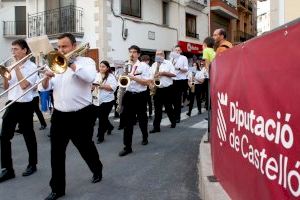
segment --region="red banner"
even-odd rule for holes
[[[267,200],[300,199],[300,193],[300,76],[300,23],[298,22],[235,47],[218,55],[213,64],[211,70],[212,118],[211,130],[212,140],[212,156],[214,173],[230,197],[235,200]]]

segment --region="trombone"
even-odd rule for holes
[[[49,68],[53,73],[59,74],[63,73],[67,70],[68,66],[69,63],[74,62],[74,61],[76,57],[81,55],[86,52],[89,48],[89,43],[84,43],[86,44],[80,46],[72,51],[65,55],[62,54],[56,51],[52,51],[47,54],[46,56]],[[38,82],[34,84],[29,88],[21,95],[15,99],[16,100],[10,102],[2,108],[0,109],[0,113],[25,95],[33,89],[44,80],[46,79],[46,77],[42,77]],[[33,72],[16,83],[6,90],[0,94],[0,98],[1,97],[8,92],[17,86],[23,81],[35,74],[35,73],[44,69],[47,65],[46,64],[43,66],[38,67],[34,72]],[[8,71],[9,75],[10,77],[10,71],[9,73]],[[21,63],[20,61],[18,64]]]
[[[10,72],[17,66],[21,63],[31,58],[34,55],[31,53],[21,59],[10,66],[6,67],[4,65],[0,65],[0,75],[5,78],[9,80],[11,79],[11,76]],[[8,59],[3,62],[3,64],[4,64],[12,58],[13,57],[9,57]]]

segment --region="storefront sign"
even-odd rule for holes
[[[200,44],[192,43],[183,41],[179,41],[178,44],[181,48],[183,52],[187,53],[200,54],[202,53],[202,45]]]

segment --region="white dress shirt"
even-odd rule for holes
[[[129,71],[132,71],[128,74],[133,74],[133,71],[136,77],[139,78],[147,80],[151,79],[150,78],[150,71],[149,67],[146,63],[138,61],[131,67],[133,68]],[[133,92],[138,92],[136,93],[142,92],[147,90],[147,85],[143,85],[133,80],[132,79],[129,85],[126,89],[126,91]],[[133,69],[136,68],[136,70]]]
[[[205,79],[204,72],[203,70],[197,70],[193,73],[195,73],[194,80],[195,84],[203,84],[198,81],[198,80],[202,80],[202,79],[204,80]],[[189,81],[192,81],[193,72],[190,72],[188,77]]]
[[[164,60],[159,67],[159,72],[168,72],[173,74],[176,75],[175,69],[173,65],[170,61],[166,60]],[[162,76],[158,79],[160,79],[160,84],[159,88],[164,88],[169,86],[173,84],[173,80],[172,77],[164,76]],[[158,63],[156,62],[152,64],[151,69],[151,78],[154,79],[154,76],[158,66]]]
[[[114,75],[110,73],[109,74],[106,80],[104,80],[102,84],[105,85],[109,85],[112,89],[112,91],[110,91],[103,89],[99,89],[98,97],[99,99],[99,105],[101,105],[103,103],[110,102],[114,100],[115,96],[114,97],[114,92],[116,91],[118,84],[118,83]],[[96,78],[94,82],[99,83],[99,81],[103,78],[100,78],[102,74],[98,73]]]
[[[69,66],[64,73],[60,74],[56,74],[51,80],[51,84],[53,89],[54,107],[56,109],[63,112],[68,112],[77,111],[91,104],[92,102],[91,86],[97,74],[96,67],[94,60],[88,57],[77,57],[74,63],[76,67],[75,73]]]
[[[24,90],[19,85],[12,89],[8,92],[8,100],[14,101],[15,100],[26,92],[30,87],[36,83],[37,77],[35,74],[26,79],[30,84],[30,86]],[[20,68],[20,70],[24,78],[34,72],[37,68],[37,67],[34,63],[29,60],[27,60]],[[29,102],[33,100],[33,90],[31,90],[21,98],[15,102]],[[8,81],[9,84],[9,88],[11,88],[14,84],[18,82],[18,79],[17,79],[15,70],[14,69],[10,72],[11,74],[11,80]]]
[[[187,72],[181,72],[183,71],[179,70],[180,67],[180,69],[184,69],[188,71],[188,61],[186,56],[180,55],[177,59],[171,58],[171,62],[174,66],[175,67],[176,77],[173,77],[174,80],[183,80],[187,79]]]

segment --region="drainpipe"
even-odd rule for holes
[[[123,40],[126,40],[127,38],[127,29],[125,29],[125,19],[121,16],[116,14],[113,8],[114,0],[111,0],[111,11],[114,16],[121,19],[122,21],[122,33],[121,33]]]

